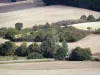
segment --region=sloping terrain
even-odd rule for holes
[[[88,27],[90,27],[92,31],[93,30],[100,28],[100,22],[87,22],[89,23],[85,23],[73,24],[69,26],[74,26],[76,28],[84,30],[87,30]]]
[[[68,45],[70,50],[73,49],[78,46],[84,48],[85,48],[89,47],[94,55],[94,53],[98,53],[97,55],[95,54],[95,56],[99,56],[100,58],[100,35],[98,35],[92,34],[88,36],[77,42],[73,43],[69,43]]]
[[[43,24],[47,22],[52,23],[50,22],[55,22],[63,20],[72,19],[78,19],[81,18],[79,17],[83,15],[87,15],[87,16],[91,14],[92,15],[94,15],[97,19],[100,15],[100,12],[93,11],[85,9],[72,7],[64,6],[42,6],[44,7],[39,7],[27,9],[16,11],[4,13],[1,13],[0,16],[1,20],[0,18],[0,27],[14,27],[15,23],[20,22],[22,22],[24,24],[24,28],[27,27],[31,27],[36,24]],[[15,10],[17,8],[16,6]]]

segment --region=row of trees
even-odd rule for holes
[[[80,30],[76,28],[69,26],[71,27],[67,26],[63,27],[59,25],[58,24],[54,25],[47,23],[44,25],[38,25],[40,26],[36,25],[32,27],[34,28],[29,28],[21,29],[23,28],[23,24],[21,23],[16,23],[15,26],[15,28],[8,28],[8,29],[6,28],[2,28],[0,29],[1,33],[0,31],[0,36],[10,40],[13,41],[17,41],[15,42],[22,41],[26,41],[30,42],[28,41],[38,42],[42,42],[46,40],[46,38],[48,38],[50,36],[57,38],[58,43],[59,42],[62,42],[64,40],[68,42],[74,42],[79,40],[83,38],[89,34],[90,34],[90,32],[82,30]]]
[[[68,25],[81,23],[91,22],[95,22],[100,21],[100,17],[96,19],[93,15],[85,16],[87,15],[83,15],[79,18],[81,19],[73,20],[69,20],[59,21],[55,23],[52,23],[52,25],[64,26],[68,26]]]
[[[34,43],[28,46],[27,45],[26,43],[22,43],[20,46],[14,45],[16,44],[10,41],[5,42],[4,44],[0,44],[0,56],[13,56],[17,55],[15,56],[27,57],[27,59],[35,59],[50,58],[55,58],[57,60],[65,60],[67,56],[68,57],[69,56],[68,60],[69,59],[70,60],[77,61],[90,60],[91,58],[91,50],[88,48],[82,48],[78,47],[72,50],[72,51],[69,55],[68,52],[68,46],[66,42],[67,41],[63,41],[61,46],[56,43],[53,39],[54,38],[51,38],[47,39],[47,40],[43,42],[39,45],[36,43]]]
[[[100,11],[100,0],[43,0],[45,4],[49,5],[60,4],[66,5],[79,7],[91,9],[95,10]]]

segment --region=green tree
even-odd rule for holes
[[[80,19],[82,22],[86,22],[87,20],[87,16],[86,15],[82,15],[80,18]]]
[[[66,50],[66,54],[68,54],[68,49],[69,51],[68,46],[68,45],[66,41],[64,39],[62,42],[62,47]]]
[[[16,23],[15,26],[16,29],[20,31],[23,27],[23,23]]]
[[[95,17],[93,15],[89,15],[87,19],[87,21],[92,22],[96,21]]]
[[[89,48],[84,48],[76,47],[72,52],[69,59],[73,61],[79,61],[90,60],[91,58],[91,54],[92,56],[91,51]]]
[[[12,41],[9,41],[5,42],[5,43],[0,45],[0,55],[5,56],[9,56],[14,55],[15,52],[17,47],[15,44],[16,43],[10,42]]]
[[[36,43],[32,43],[34,44],[29,45],[27,49],[28,49],[28,54],[34,52],[36,52],[40,53],[41,51],[40,50],[40,46]]]
[[[44,57],[49,58],[55,57],[54,56],[55,48],[56,44],[55,39],[54,40],[53,36],[49,36],[47,37],[46,37],[45,41],[43,41],[40,47],[42,53]]]
[[[59,47],[55,54],[55,59],[60,60],[64,60],[66,58],[67,54],[67,52],[65,48],[64,47],[60,47],[60,49]]]
[[[18,56],[27,56],[28,55],[27,48],[27,44],[26,43],[22,43],[17,49],[15,54]]]
[[[6,38],[11,40],[15,38],[15,34],[16,36],[18,34],[18,30],[17,30],[13,28],[8,28],[6,35],[5,33],[5,38]]]

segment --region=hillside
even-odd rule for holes
[[[57,6],[47,6],[32,8],[21,10],[19,10],[11,12],[1,13],[0,16],[1,20],[0,18],[0,27],[14,27],[14,24],[18,22],[22,22],[23,23],[25,28],[27,27],[31,27],[36,24],[43,24],[47,22],[52,23],[50,22],[55,22],[63,20],[74,19],[78,19],[81,18],[79,17],[83,15],[87,15],[87,16],[91,14],[92,15],[94,15],[97,19],[100,15],[100,12],[93,11],[85,9],[72,7],[64,6],[60,6],[61,5]],[[15,10],[17,8],[16,6]]]

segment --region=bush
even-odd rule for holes
[[[5,42],[5,43],[0,45],[0,55],[3,56],[9,56],[14,55],[15,52],[17,47],[13,42],[9,41]]]
[[[100,28],[98,28],[98,29],[94,31],[94,34],[100,34]]]
[[[96,21],[95,17],[93,15],[89,15],[87,19],[87,21],[92,22]]]
[[[27,58],[28,59],[42,59],[44,57],[42,55],[36,52],[33,52],[29,54]]]
[[[91,54],[92,56],[90,49],[88,48],[84,48],[76,47],[72,52],[69,59],[73,61],[77,61],[90,60],[91,58]]]
[[[87,20],[87,16],[83,15],[80,17],[80,19],[82,22],[86,22]]]
[[[32,43],[34,44],[29,45],[27,49],[28,49],[28,53],[36,52],[40,53],[41,51],[40,50],[40,46],[36,43]]]
[[[26,43],[22,43],[17,49],[15,53],[17,56],[27,56],[28,55],[27,48],[27,44]]]
[[[58,49],[55,54],[55,59],[58,60],[64,60],[66,58],[67,54],[66,49],[62,47],[58,48]]]

